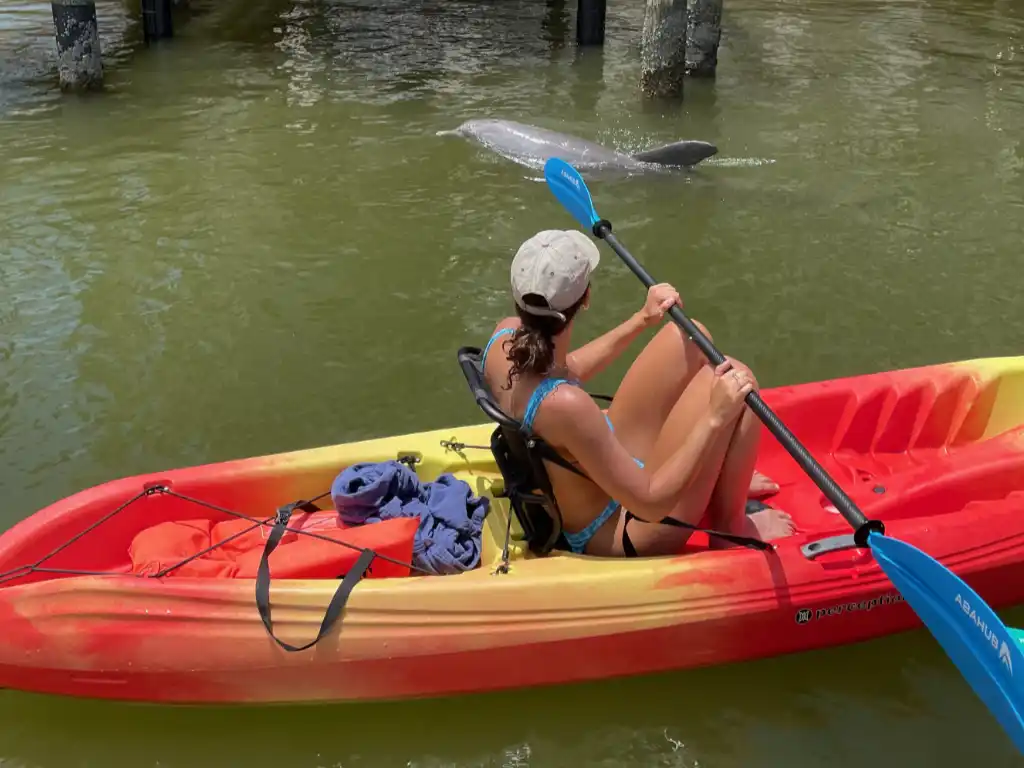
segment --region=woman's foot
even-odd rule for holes
[[[796,532],[796,525],[789,514],[756,501],[748,501],[745,513],[736,534],[764,541],[769,541],[787,536]],[[712,537],[709,543],[709,549],[724,549],[742,546],[717,537]]]
[[[766,498],[778,492],[779,488],[778,484],[765,475],[755,469],[752,476],[747,497],[754,499]]]
[[[747,530],[746,535],[765,541],[769,541],[791,535],[796,532],[796,526],[790,515],[784,511],[769,507],[762,510],[745,516]]]

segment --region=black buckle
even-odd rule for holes
[[[294,502],[285,505],[279,508],[276,513],[275,520],[275,525],[287,526],[288,523],[298,503]]]

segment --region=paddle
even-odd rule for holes
[[[933,558],[908,543],[886,536],[882,521],[868,519],[773,412],[755,390],[744,400],[853,528],[856,546],[871,549],[877,562],[950,657],[970,685],[1000,723],[1018,749],[1024,754],[1024,677],[1015,680],[1014,673],[1024,675],[1024,633],[1015,638],[990,607],[966,583]],[[584,229],[605,241],[648,288],[657,283],[612,234],[611,223],[598,216],[584,180],[572,166],[558,158],[549,158],[543,171],[550,191]],[[677,305],[668,310],[672,319],[691,337],[712,364],[717,365],[726,359]]]

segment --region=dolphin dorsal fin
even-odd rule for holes
[[[711,156],[717,154],[718,150],[716,146],[707,142],[695,140],[684,140],[643,151],[632,155],[635,159],[644,162],[667,166],[692,166]]]

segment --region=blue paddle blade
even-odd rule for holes
[[[927,554],[905,542],[872,532],[869,537],[869,544],[877,562],[946,652],[976,693],[997,719],[1018,749],[1024,752],[1024,649],[986,602],[962,580]]]
[[[595,210],[590,193],[582,177],[571,165],[560,159],[551,157],[547,160],[544,167],[544,176],[549,188],[559,201],[580,224],[588,233],[600,219]]]
[[[1024,649],[1024,630],[1013,628],[1009,628],[1009,632],[1011,636],[1018,642],[1020,646]]]

